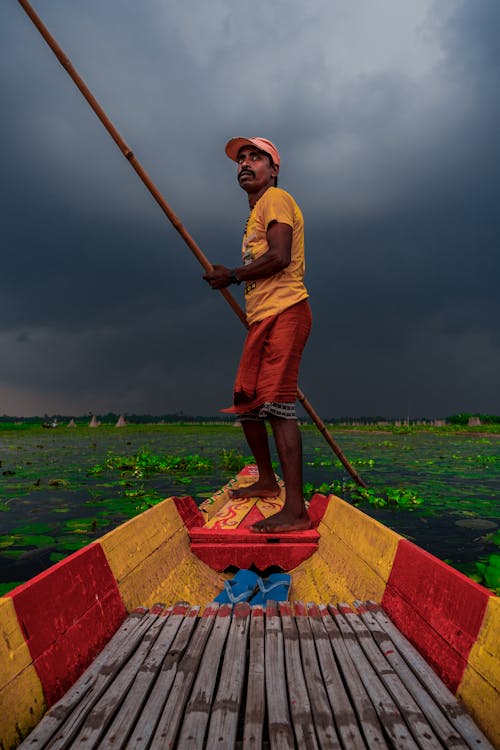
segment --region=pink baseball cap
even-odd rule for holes
[[[264,138],[258,137],[247,138],[241,137],[237,137],[229,140],[225,147],[225,151],[228,157],[237,162],[237,157],[240,149],[244,146],[253,146],[269,155],[276,166],[280,166],[280,158],[279,153],[275,145],[270,141]]]

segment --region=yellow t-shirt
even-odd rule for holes
[[[247,319],[250,324],[280,312],[308,297],[308,293],[303,282],[305,269],[304,248],[304,228],[301,210],[291,195],[280,188],[269,187],[252,209],[246,226],[242,244],[243,263],[246,265],[262,255],[269,249],[267,238],[267,229],[270,223],[274,221],[287,224],[292,227],[291,263],[280,272],[270,277],[246,282],[245,293]]]

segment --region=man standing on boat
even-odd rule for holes
[[[237,162],[237,180],[248,196],[250,213],[245,227],[242,246],[243,265],[233,269],[218,264],[203,277],[213,289],[221,289],[233,284],[244,283],[247,318],[249,329],[234,386],[234,406],[223,411],[237,414],[259,470],[259,479],[254,485],[233,491],[233,498],[256,497],[277,497],[279,489],[272,467],[265,418],[270,422],[278,453],[286,489],[286,499],[283,508],[276,514],[255,524],[252,531],[280,533],[311,528],[303,497],[302,460],[302,443],[295,410],[300,359],[311,328],[311,313],[304,281],[304,233],[302,213],[292,196],[276,186],[281,158],[275,145],[266,138],[232,138],[225,147],[227,156]]]

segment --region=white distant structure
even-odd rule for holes
[[[115,426],[118,427],[123,427],[127,426],[127,423],[123,415],[120,415],[119,419],[117,421]]]
[[[468,426],[479,426],[482,424],[480,418],[476,416],[470,416],[468,420]]]
[[[100,424],[100,422],[96,419],[95,415],[93,415],[89,423],[89,427],[91,428],[95,428],[99,426]]]
[[[74,419],[72,417],[71,419],[68,423],[67,427],[75,428],[77,426]]]

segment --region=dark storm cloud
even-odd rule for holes
[[[302,386],[322,414],[444,415],[460,410],[499,412],[497,379],[500,361],[498,281],[499,52],[494,33],[500,13],[496,2],[364,2],[355,8],[336,2],[290,3],[285,18],[277,6],[257,2],[251,19],[244,3],[219,1],[209,4],[87,2],[79,8],[55,0],[35,7],[209,259],[235,266],[247,206],[222,147],[229,136],[261,134],[276,140],[282,155],[281,185],[297,196],[306,218],[307,276],[316,321],[303,365]],[[0,413],[100,410],[211,413],[228,403],[243,332],[222,299],[201,281],[201,270],[14,1],[0,8],[3,166],[2,183],[2,272],[0,276]],[[260,6],[268,21],[259,22]]]

